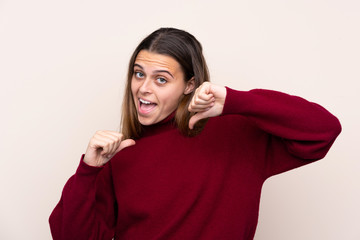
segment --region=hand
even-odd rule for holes
[[[224,106],[226,95],[226,88],[222,86],[218,86],[213,84],[209,82],[206,82],[197,88],[188,108],[189,112],[196,112],[196,114],[190,118],[189,123],[189,129],[193,129],[194,125],[200,120],[205,118],[219,116],[222,112]]]
[[[97,131],[90,141],[85,154],[84,159],[85,163],[91,166],[102,166],[107,162],[117,153],[123,149],[127,147],[131,146],[135,144],[135,140],[129,139],[123,140],[123,135],[117,132],[109,131]]]

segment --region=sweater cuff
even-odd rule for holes
[[[89,165],[84,162],[84,158],[85,154],[84,153],[81,157],[80,163],[77,169],[76,174],[81,175],[87,175],[85,176],[93,175],[97,175],[103,168],[103,166],[98,167],[92,166]]]
[[[249,99],[249,92],[245,91],[240,91],[232,89],[228,87],[226,87],[227,93],[225,101],[223,110],[222,115],[233,114],[240,114],[246,111],[246,108],[250,106]]]

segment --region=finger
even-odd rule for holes
[[[102,147],[102,151],[100,153],[101,155],[105,157],[105,156],[109,154],[110,150],[109,152],[109,147],[108,143],[105,143]]]
[[[192,99],[191,103],[194,105],[206,105],[210,103],[215,101],[215,98],[213,97],[210,98],[205,100],[206,99],[202,99],[197,96],[196,96]]]
[[[208,87],[202,87],[198,88],[194,95],[198,96],[200,98],[205,100],[209,100],[209,99],[214,96],[213,95],[211,91],[210,92]]]
[[[92,143],[95,148],[102,148],[102,152],[101,150],[100,154],[103,155],[110,153],[112,148],[112,144],[114,141],[114,139],[112,137],[106,136],[103,134],[98,133],[93,137],[93,141]]]
[[[123,134],[122,134],[118,132],[112,131],[105,131],[105,132],[108,136],[112,136],[116,138],[116,139],[120,138],[121,140],[123,138]]]
[[[119,141],[115,141],[110,143],[109,146],[109,150],[107,154],[107,157],[111,157],[110,158],[117,153],[116,152],[116,151],[119,146],[121,142],[120,139]]]
[[[190,118],[189,123],[189,128],[192,129],[193,129],[193,128],[198,121],[207,117],[206,113],[204,112],[201,112],[197,113]]]
[[[121,141],[121,142],[119,146],[116,151],[116,153],[124,149],[125,148],[135,145],[136,142],[132,139],[128,139]]]
[[[98,131],[97,134],[97,136],[101,136],[106,139],[113,139],[111,140],[116,141],[122,138],[122,134],[116,132],[110,131]]]
[[[101,137],[97,136],[94,136],[91,140],[89,144],[89,148],[90,147],[93,149],[97,150],[101,150],[101,152],[103,151],[104,147],[107,143],[106,139],[104,139],[100,136]]]
[[[201,94],[205,96],[206,95],[212,94],[212,90],[211,86],[212,84],[208,82],[204,82],[200,87],[199,90],[199,94]]]
[[[190,103],[188,107],[188,110],[191,112],[196,112],[198,110],[202,110],[210,107],[214,105],[215,101],[215,99],[216,98],[212,97],[208,100],[204,101],[206,100],[199,99],[195,96]]]
[[[194,102],[198,102],[200,103],[202,101],[210,101],[213,97],[214,99],[214,95],[211,93],[206,90],[208,89],[202,88],[198,89],[197,90],[195,93],[193,98]]]
[[[125,148],[129,147],[133,145],[135,145],[135,141],[131,139],[126,139],[126,140],[119,142],[120,143],[116,146],[117,148],[112,152],[110,152],[106,154],[106,157],[110,159],[111,158],[115,155],[120,151],[124,149]]]
[[[122,137],[124,136],[120,135],[113,135],[112,137],[116,138],[112,140],[111,144],[111,148],[109,149],[109,153],[110,155],[114,155],[115,154],[117,149],[121,143]]]
[[[210,103],[206,105],[194,105],[196,106],[191,105],[189,106],[188,111],[191,112],[203,112],[208,110],[216,104],[213,102]]]
[[[114,155],[116,150],[115,146],[116,147],[118,147],[119,144],[115,144],[117,143],[113,141],[107,141],[102,147],[102,151],[99,153],[103,156],[107,158],[108,158]]]
[[[117,147],[114,152],[106,154],[106,158],[110,159],[120,151],[127,147],[134,145],[135,145],[135,141],[131,139],[126,139],[128,140],[121,141],[121,142]]]
[[[119,133],[111,131],[100,131],[97,136],[97,137],[102,139],[105,143],[103,147],[104,151],[101,153],[104,154],[110,155],[114,154],[114,153],[120,144],[120,143],[122,139],[123,135]]]

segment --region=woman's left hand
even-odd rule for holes
[[[189,123],[189,129],[193,129],[194,125],[200,120],[205,118],[218,116],[222,113],[225,101],[226,95],[226,88],[222,86],[218,86],[213,84],[209,82],[206,82],[197,88],[188,108],[189,112],[196,112],[196,114],[190,118]]]

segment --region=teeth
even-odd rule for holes
[[[144,99],[139,99],[140,102],[144,104],[151,104],[151,102],[143,100]]]

